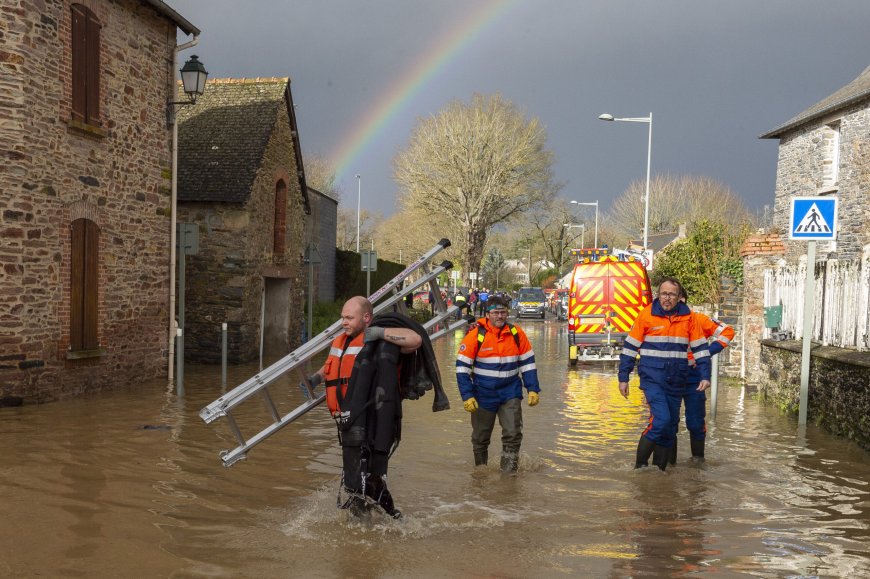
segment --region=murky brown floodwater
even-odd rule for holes
[[[566,370],[566,341],[555,322],[523,322],[535,347],[544,391],[540,406],[525,410],[526,433],[519,476],[503,478],[495,466],[474,473],[468,419],[459,400],[452,371],[456,342],[450,337],[435,343],[453,410],[432,414],[430,398],[405,404],[404,440],[391,464],[391,489],[406,517],[399,522],[376,517],[369,526],[347,521],[346,513],[335,509],[340,459],[331,418],[319,407],[252,451],[248,459],[226,470],[217,451],[236,446],[223,420],[205,426],[196,413],[220,395],[220,367],[186,366],[186,399],[178,400],[160,382],[60,403],[0,410],[0,577],[96,577],[543,577],[566,576],[625,577],[649,576],[858,577],[870,574],[870,456],[856,446],[809,427],[804,442],[797,436],[796,421],[758,404],[739,387],[720,387],[718,420],[709,423],[708,462],[701,468],[688,463],[685,431],[678,465],[663,475],[655,469],[632,470],[634,448],[646,416],[637,387],[628,402],[619,396],[613,371]],[[286,398],[288,409],[302,400],[294,382],[274,398]],[[257,371],[251,366],[230,368],[231,387]],[[251,400],[249,418],[266,416],[260,404]],[[142,430],[142,425],[166,425],[166,430]]]

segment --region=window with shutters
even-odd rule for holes
[[[100,37],[101,25],[92,11],[81,4],[73,4],[71,8],[72,18],[72,120],[83,125],[100,126],[99,100],[100,94]]]
[[[99,349],[98,330],[98,289],[99,255],[99,228],[95,222],[82,218],[71,222],[71,296],[70,319],[70,352],[94,350]]]
[[[277,255],[281,255],[285,252],[286,230],[287,185],[283,179],[277,182],[275,193],[274,226],[273,249],[273,253]]]

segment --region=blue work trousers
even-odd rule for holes
[[[680,421],[680,406],[678,400],[674,406],[668,394],[674,392],[679,392],[685,389],[687,368],[679,364],[670,364],[663,368],[647,367],[642,364],[638,366],[637,373],[640,378],[640,388],[643,392],[649,405],[649,423],[642,434],[657,445],[669,448],[673,446],[676,429],[673,424]]]
[[[688,382],[680,395],[669,393],[667,395],[673,430],[675,437],[679,424],[681,402],[685,402],[685,408],[686,426],[689,431],[691,440],[704,440],[706,435],[706,426],[705,422],[706,410],[706,393],[697,391],[699,382]]]

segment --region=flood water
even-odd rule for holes
[[[799,437],[796,421],[758,403],[740,386],[720,386],[717,419],[708,421],[707,463],[689,463],[688,438],[683,428],[678,464],[663,474],[656,469],[632,470],[635,445],[647,417],[635,379],[628,402],[619,395],[614,369],[566,369],[567,344],[559,323],[521,321],[535,347],[543,392],[537,408],[524,407],[525,433],[518,477],[505,477],[498,472],[498,426],[490,453],[496,464],[475,471],[471,452],[469,420],[459,398],[452,369],[460,334],[434,343],[453,409],[432,414],[430,397],[405,403],[404,438],[390,465],[390,488],[405,517],[397,522],[376,514],[368,524],[354,521],[335,508],[341,461],[334,426],[325,409],[319,407],[251,451],[247,459],[225,469],[217,452],[236,446],[224,419],[206,426],[197,411],[221,395],[220,367],[186,365],[186,397],[179,399],[160,381],[53,404],[0,409],[0,577],[636,577],[857,577],[870,575],[870,455],[855,445],[810,427]],[[249,437],[264,424],[266,413],[259,400],[250,400],[236,416]],[[303,400],[293,379],[271,392],[285,412]],[[255,366],[230,367],[230,389],[257,371]]]

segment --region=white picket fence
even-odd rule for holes
[[[861,259],[843,261],[832,259],[815,263],[815,306],[813,312],[813,324],[812,339],[825,345],[862,350],[870,350],[870,245],[865,250]],[[793,332],[795,338],[802,338],[804,293],[806,269],[806,257],[797,265],[782,265],[765,271],[764,306],[783,305],[783,314],[780,329]],[[765,328],[764,337],[770,337],[770,330]]]

